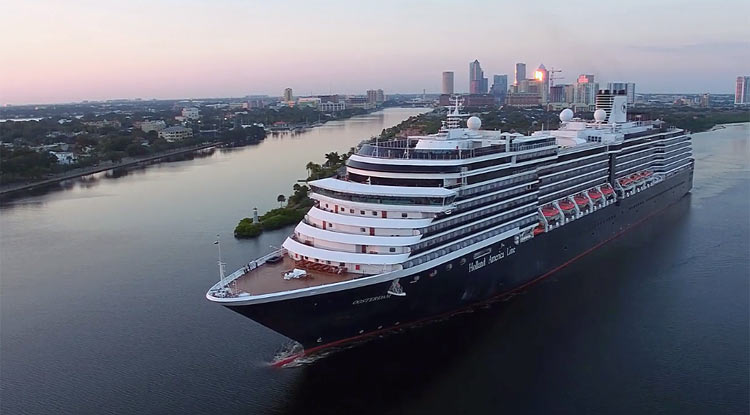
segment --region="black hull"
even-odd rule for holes
[[[473,253],[423,272],[399,279],[406,296],[389,295],[390,281],[346,290],[275,302],[240,306],[228,306],[233,310],[301,343],[306,350],[336,343],[409,323],[447,314],[509,293],[544,277],[681,199],[692,188],[693,172],[690,168],[634,195],[553,230],[516,245],[511,238],[491,246],[491,253],[475,260]],[[438,271],[431,277],[432,270]]]

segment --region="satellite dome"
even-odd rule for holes
[[[569,121],[573,118],[574,114],[572,110],[568,108],[562,110],[559,116],[561,122],[567,122]]]
[[[467,127],[472,130],[479,130],[481,126],[481,119],[475,116],[471,116],[467,121]]]
[[[606,111],[602,109],[599,109],[594,112],[594,117],[595,121],[599,122],[603,122],[606,120],[607,116]]]

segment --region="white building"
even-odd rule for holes
[[[50,154],[54,155],[57,159],[58,164],[63,165],[69,165],[77,162],[77,158],[75,154],[71,152],[63,151],[50,151]]]
[[[321,102],[321,99],[317,97],[300,97],[297,101],[297,105],[300,106],[306,106],[316,108],[318,108]]]
[[[161,120],[151,120],[149,121],[144,121],[140,123],[140,127],[142,131],[147,133],[151,131],[160,131],[166,127],[165,121]]]
[[[195,120],[196,120],[200,118],[199,109],[194,107],[185,107],[187,108],[183,108],[181,113],[183,118],[184,116],[186,119]]]
[[[179,126],[172,126],[159,131],[159,138],[162,138],[169,142],[180,141],[192,137],[193,133],[192,129]]]
[[[342,101],[343,102],[332,102],[328,101],[330,102],[321,102],[318,107],[320,111],[327,112],[331,112],[342,111],[346,109],[346,103]]]
[[[733,102],[737,105],[746,105],[750,104],[750,76],[738,76],[736,80],[735,101]]]

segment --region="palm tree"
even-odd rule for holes
[[[306,168],[308,173],[308,177],[310,177],[312,175],[312,171],[313,171],[316,165],[316,164],[311,161],[307,163]]]
[[[283,207],[283,203],[286,201],[286,197],[282,194],[279,194],[276,201],[280,203],[280,207]]]

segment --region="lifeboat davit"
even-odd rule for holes
[[[566,211],[571,210],[575,208],[575,205],[570,201],[566,199],[559,202],[558,205],[559,205],[561,209],[566,210]]]
[[[559,210],[553,206],[546,206],[542,208],[542,214],[546,217],[554,217],[558,215],[559,215]]]
[[[574,198],[575,202],[580,206],[584,206],[588,204],[589,203],[589,199],[584,196],[579,194],[580,195],[575,195]]]
[[[610,187],[602,187],[601,189],[601,193],[605,195],[610,195],[614,193],[614,190]]]
[[[589,190],[588,195],[594,200],[600,199],[602,196],[601,192],[597,191],[599,190],[591,189],[593,190]]]

